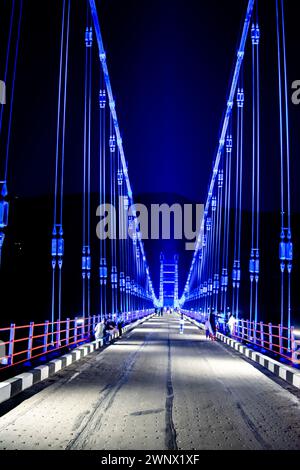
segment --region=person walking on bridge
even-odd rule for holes
[[[123,320],[123,316],[121,312],[119,311],[117,322],[117,326],[119,334],[119,337],[122,337],[122,332],[124,331],[122,331],[124,324]]]
[[[228,321],[228,326],[230,334],[230,336],[233,336],[235,334],[235,330],[236,320],[234,316],[234,315],[231,314]]]
[[[206,339],[209,339],[211,337],[212,333],[211,325],[208,316],[205,322],[205,329]]]
[[[180,322],[180,334],[183,334],[184,330],[184,317],[182,312],[181,316],[179,324]]]
[[[97,340],[102,339],[104,335],[104,330],[105,326],[104,324],[104,320],[101,320],[96,326],[94,332],[96,341]]]

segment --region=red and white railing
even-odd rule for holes
[[[8,327],[4,328],[0,328],[0,371],[46,355],[46,354],[66,348],[72,348],[79,344],[90,340],[97,324],[100,320],[100,316],[95,315],[84,319],[79,317],[52,322],[36,323],[32,322],[26,325],[20,325],[12,324]],[[144,311],[125,312],[122,316],[123,324],[128,324],[146,317],[153,313],[155,310],[142,310]]]
[[[251,344],[277,355],[294,363],[295,364],[300,364],[300,330],[298,330],[293,327],[285,327],[279,324],[277,325],[270,323],[256,322],[240,319],[236,319],[232,329],[231,337],[239,341]],[[181,310],[187,317],[191,318],[204,325],[207,317],[206,313],[193,311]],[[218,325],[218,331],[224,335],[228,335],[228,332],[224,324],[220,322]]]

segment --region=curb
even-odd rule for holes
[[[216,333],[217,339],[234,349],[249,359],[267,369],[272,373],[300,390],[300,371],[296,370],[289,366],[281,363],[261,353],[249,348],[241,343],[218,332]],[[193,319],[186,317],[190,322],[196,325],[199,329],[204,329],[204,325],[200,323]]]
[[[34,385],[39,383],[48,378],[54,375],[58,372],[91,353],[103,347],[103,338],[84,345],[80,346],[68,353],[43,365],[36,367],[30,371],[18,375],[3,382],[0,382],[0,404],[22,392]],[[124,334],[130,331],[151,318],[153,314],[131,324],[125,326],[122,330]],[[119,333],[117,332],[110,338],[110,342],[119,337]]]
[[[221,341],[245,356],[249,359],[267,369],[272,373],[292,385],[299,389],[300,389],[300,371],[296,370],[289,366],[281,363],[261,353],[251,349],[239,342],[220,333],[217,333],[217,338]]]

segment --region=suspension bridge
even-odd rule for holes
[[[272,138],[273,164],[277,157],[279,194],[276,220],[262,211],[268,172],[266,144],[262,130],[263,104],[261,38],[264,25],[260,18],[259,1],[247,1],[237,50],[232,52],[233,69],[201,222],[185,284],[180,286],[182,253],[161,254],[159,272],[154,274],[146,252],[140,212],[134,200],[127,157],[125,153],[100,22],[97,0],[87,0],[82,38],[83,96],[83,117],[79,128],[69,137],[68,118],[70,79],[70,53],[74,8],[70,0],[61,0],[56,115],[49,113],[55,124],[51,201],[42,201],[46,216],[42,232],[49,250],[43,251],[39,235],[28,241],[29,255],[21,242],[13,241],[19,216],[22,224],[28,224],[27,208],[14,200],[14,166],[19,163],[11,160],[11,150],[14,134],[15,85],[18,79],[25,2],[12,0],[5,5],[6,27],[3,81],[6,87],[6,97],[0,104],[0,220],[1,308],[0,335],[0,450],[23,449],[156,449],[160,450],[213,449],[299,449],[300,387],[300,332],[297,315],[297,255],[292,252],[297,219],[292,207],[292,150],[289,112],[290,106],[285,11],[285,0],[270,1],[276,49],[277,106],[272,110],[277,132]],[[30,318],[35,298],[30,299],[30,311],[17,312],[10,310],[10,301],[19,296],[13,276],[17,273],[32,273],[47,308]],[[68,214],[71,204],[65,193],[66,172],[71,171],[76,162],[69,153],[68,139],[75,139],[80,131],[82,140],[80,155],[81,174],[80,218],[76,198],[76,223]],[[23,271],[14,253],[23,251],[27,271]],[[269,232],[273,239],[278,254],[270,253]],[[78,236],[78,220],[83,222]]]

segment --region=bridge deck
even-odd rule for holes
[[[66,369],[44,384],[37,386],[6,406],[15,405],[11,411],[2,406],[2,413],[6,412],[0,419],[0,449],[195,449],[300,449],[300,414],[299,399],[288,390],[288,385],[284,388],[222,344],[208,342],[196,326],[186,323],[183,336],[179,334],[179,324],[177,319],[171,316],[153,318],[101,352],[97,352]]]

